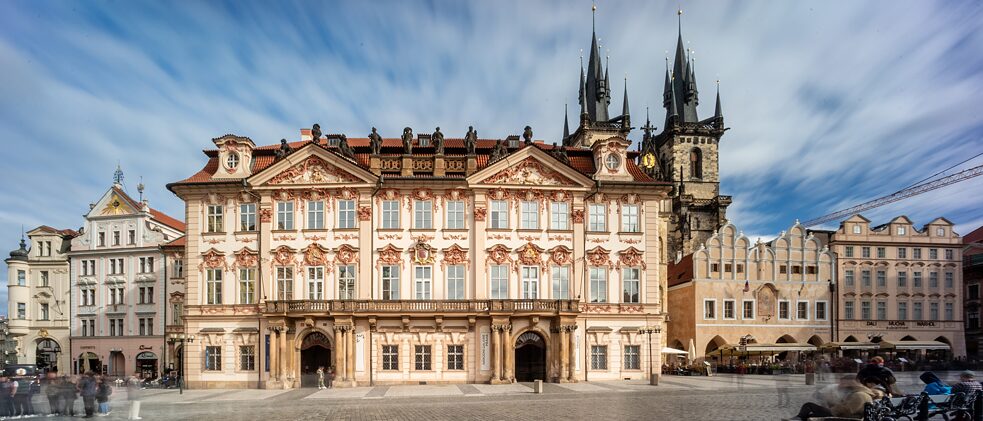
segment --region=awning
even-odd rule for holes
[[[937,341],[899,341],[895,342],[887,341],[880,342],[880,349],[909,350],[950,350],[950,345]]]
[[[663,347],[661,353],[664,354],[674,354],[685,355],[689,353],[686,351],[681,350],[669,347]]]
[[[810,344],[786,343],[756,343],[754,344],[749,344],[743,347],[735,344],[726,344],[716,350],[712,351],[710,355],[718,354],[723,355],[776,354],[783,352],[794,352],[792,351],[804,352],[815,351],[816,347]]]
[[[830,342],[823,345],[819,348],[825,349],[837,350],[871,350],[880,348],[880,344],[876,343],[868,342]]]

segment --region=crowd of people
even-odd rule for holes
[[[811,417],[863,417],[865,405],[885,397],[901,397],[906,395],[898,386],[892,370],[884,365],[884,359],[876,355],[856,373],[840,377],[838,384],[830,385],[819,390],[816,394],[816,401],[804,403],[796,416],[787,420],[805,420]],[[967,370],[960,373],[959,381],[948,385],[932,372],[921,373],[920,379],[925,385],[922,391],[930,395],[949,395],[958,393],[971,394],[983,390],[983,385],[975,379],[975,373]]]
[[[47,374],[43,386],[40,376],[20,375],[9,376],[5,373],[0,374],[0,420],[28,418],[43,416],[62,416],[90,418],[111,415],[110,397],[114,392],[113,382],[109,377],[88,372],[80,376],[60,376],[56,373],[52,372]],[[127,399],[130,401],[128,419],[139,420],[141,382],[135,375],[125,382],[127,389]],[[44,413],[35,408],[35,395],[45,395],[48,410]],[[81,397],[81,407],[77,404]]]

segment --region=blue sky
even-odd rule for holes
[[[569,103],[576,119],[580,52],[590,47],[591,13],[590,1],[274,2],[7,1],[0,3],[0,136],[6,151],[0,173],[0,250],[15,249],[21,225],[78,228],[84,211],[109,187],[116,162],[121,162],[131,194],[142,176],[151,205],[181,218],[184,205],[163,187],[200,169],[211,138],[232,132],[265,144],[299,137],[298,130],[318,121],[325,132],[364,136],[372,126],[394,138],[405,125],[424,131],[439,125],[448,136],[461,136],[472,124],[486,137],[505,137],[530,124],[539,138],[555,142],[561,133],[564,103]],[[712,114],[714,83],[719,78],[728,130],[721,147],[722,192],[735,198],[728,216],[751,237],[770,238],[793,223],[893,192],[983,150],[983,5],[978,2],[889,1],[755,2],[683,1],[682,33],[695,55],[703,117]],[[665,56],[675,47],[677,2],[600,1],[596,29],[610,64],[616,112],[623,93],[621,79],[627,74],[633,121],[639,124],[648,104],[656,126],[664,120],[661,99]],[[983,223],[983,177],[865,213],[877,223],[903,213],[920,225],[943,214],[964,234]],[[981,157],[961,167],[983,164]]]

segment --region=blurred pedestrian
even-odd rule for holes
[[[98,386],[92,372],[90,371],[85,373],[79,381],[79,386],[78,388],[82,397],[85,415],[84,418],[92,418],[95,411],[95,402]]]
[[[99,416],[106,416],[111,413],[109,405],[109,397],[113,391],[112,386],[107,376],[98,376],[96,396],[96,400],[98,405],[98,412]]]
[[[62,380],[58,377],[56,372],[49,372],[47,375],[48,383],[45,387],[45,392],[49,405],[49,416],[60,415],[65,415],[62,413],[63,407],[61,391]]]
[[[141,388],[140,380],[136,376],[132,376],[127,383],[127,399],[129,400],[130,404],[128,419],[131,420],[138,420],[142,419],[139,415],[140,410]]]

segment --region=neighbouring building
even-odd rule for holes
[[[9,364],[18,364],[16,347],[17,349],[17,342],[10,334],[8,317],[4,316],[0,316],[0,371]]]
[[[165,257],[167,274],[165,280],[166,286],[165,295],[167,308],[164,309],[165,339],[165,349],[162,366],[168,370],[183,373],[184,354],[182,352],[182,343],[173,340],[176,335],[181,335],[185,334],[183,318],[185,295],[185,253],[186,237],[183,236],[160,246],[161,250]]]
[[[983,337],[983,329],[981,329],[980,316],[981,306],[980,289],[983,284],[983,226],[963,237],[962,262],[963,279],[965,286],[963,291],[964,295],[966,350],[968,359],[980,360],[981,341]]]
[[[22,237],[19,249],[12,251],[6,262],[8,266],[8,321],[9,336],[16,341],[14,352],[16,361],[21,364],[35,364],[43,371],[66,371],[70,365],[70,356],[64,352],[69,344],[70,304],[70,276],[68,254],[72,239],[77,235],[76,231],[68,229],[57,229],[46,226],[41,226],[27,232],[30,248]],[[7,360],[12,360],[7,353]]]
[[[871,226],[870,221],[859,214],[844,220],[831,237],[831,248],[837,255],[837,287],[839,299],[837,314],[837,341],[875,343],[882,352],[891,352],[917,359],[929,351],[937,358],[966,356],[963,316],[962,239],[953,229],[953,224],[944,218],[937,218],[918,230],[906,216],[900,216],[883,225]]]
[[[832,340],[832,304],[835,299],[830,287],[835,269],[835,257],[824,243],[797,222],[769,243],[752,243],[732,224],[726,223],[693,253],[670,265],[668,277],[669,294],[668,346],[702,358],[727,360],[730,356],[752,355],[772,355],[797,351],[810,351]]]
[[[161,356],[165,348],[164,329],[168,298],[165,294],[165,257],[160,246],[181,237],[185,228],[182,222],[150,207],[142,198],[143,186],[138,187],[141,199],[136,201],[123,190],[121,173],[118,169],[114,184],[88,210],[81,233],[72,241],[70,256],[72,268],[72,307],[74,316],[71,331],[71,349],[73,372],[82,373],[86,371],[101,372],[114,376],[140,374],[153,377],[160,373]]]

